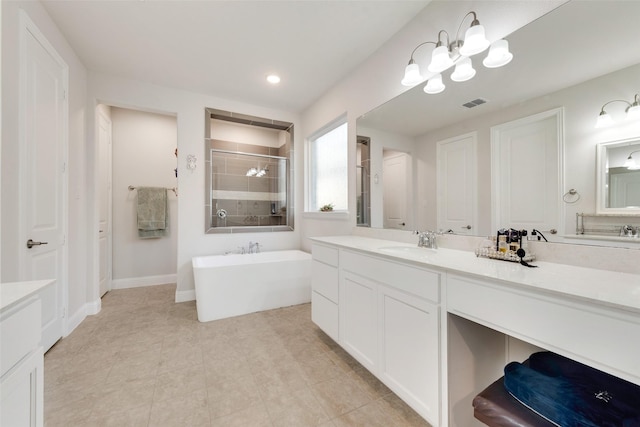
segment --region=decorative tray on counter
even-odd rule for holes
[[[475,250],[476,256],[513,262],[520,262],[520,257],[516,255],[516,253],[511,251],[501,252],[493,248],[480,247]],[[530,262],[535,260],[535,255],[528,253],[522,258],[523,261]]]

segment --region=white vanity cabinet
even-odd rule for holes
[[[337,248],[319,244],[313,244],[312,249],[313,260],[312,265],[312,319],[314,323],[335,341],[339,341],[339,315],[338,311],[339,293],[338,250]]]
[[[43,425],[43,349],[40,345],[41,337],[41,302],[37,296],[31,296],[3,309],[0,315],[0,337],[1,341],[0,352],[0,426],[27,426],[31,427]]]
[[[339,328],[339,344],[402,399],[434,426],[440,425],[440,335],[439,330],[441,273],[410,264],[386,259],[351,250],[340,248],[338,260],[339,292],[338,300]],[[322,311],[323,301],[319,296],[312,303],[312,311]],[[315,316],[313,320],[325,331],[325,327],[315,319],[324,320],[323,316]],[[318,309],[313,307],[316,302],[321,302]],[[316,255],[314,244],[314,260]]]

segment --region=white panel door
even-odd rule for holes
[[[20,206],[22,221],[21,234],[23,241],[21,248],[21,280],[56,279],[55,285],[46,287],[40,295],[42,303],[42,345],[45,351],[62,337],[66,303],[66,251],[65,247],[66,223],[66,168],[67,102],[66,98],[67,78],[67,66],[23,11],[21,15],[20,131],[21,145]]]
[[[545,231],[562,229],[561,195],[562,179],[562,140],[563,130],[562,109],[556,109],[491,128],[492,174],[492,189],[493,229],[502,228],[510,228]]]
[[[477,185],[476,160],[477,135],[475,132],[438,142],[437,147],[437,226],[439,230],[451,230],[456,234],[475,234],[477,221],[476,215],[477,209],[476,183]]]
[[[407,215],[407,192],[409,191],[408,184],[408,168],[409,156],[405,153],[397,153],[396,155],[385,157],[383,161],[383,210],[384,214],[383,223],[383,228],[400,229],[406,229],[408,220]]]
[[[99,231],[98,239],[99,243],[99,286],[100,296],[102,296],[111,289],[112,271],[112,231],[111,227],[112,221],[112,130],[112,124],[108,117],[101,113],[98,113],[98,138],[99,160]]]

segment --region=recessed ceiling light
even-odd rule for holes
[[[277,84],[281,81],[280,77],[274,74],[270,75],[268,75],[267,78],[266,78],[269,83],[273,84]]]

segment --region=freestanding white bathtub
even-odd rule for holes
[[[192,261],[194,273],[198,321],[203,322],[287,306],[311,302],[311,273],[312,259],[310,254],[297,250],[287,250],[252,254],[237,254],[194,257]]]

